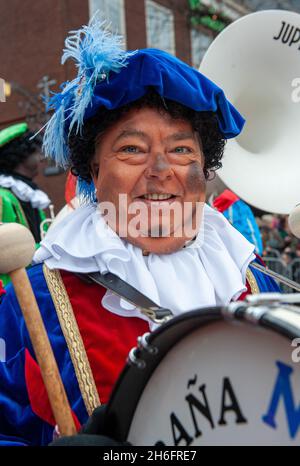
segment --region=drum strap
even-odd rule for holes
[[[116,275],[112,273],[101,274],[100,272],[92,272],[94,273],[82,274],[75,274],[83,280],[89,282],[93,282],[103,286],[115,294],[129,302],[140,309],[142,313],[155,323],[160,324],[167,321],[174,316],[171,310],[161,307],[135,288],[120,278]],[[295,282],[272,271],[266,269],[266,268],[255,263],[250,265],[265,274],[274,278],[300,292],[300,285]]]
[[[160,307],[154,302],[132,286],[114,274],[112,273],[101,274],[100,272],[92,272],[94,273],[80,274],[75,274],[83,280],[96,283],[103,286],[115,294],[129,302],[140,309],[142,313],[148,317],[153,322],[159,324],[166,322],[173,317],[173,313],[168,309]]]

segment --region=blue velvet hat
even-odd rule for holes
[[[141,98],[151,88],[164,98],[172,100],[197,111],[210,111],[215,112],[218,120],[219,127],[225,138],[231,138],[237,136],[241,131],[245,122],[243,118],[226,98],[223,91],[211,81],[195,69],[168,53],[155,49],[143,49],[135,51],[125,51],[122,47],[122,38],[109,32],[103,23],[95,17],[90,23],[79,30],[71,32],[66,40],[62,63],[71,57],[75,60],[78,71],[77,77],[73,81],[62,84],[62,91],[51,98],[49,107],[55,110],[46,127],[44,138],[44,149],[45,155],[51,157],[59,165],[65,168],[69,167],[69,157],[68,138],[70,131],[74,128],[80,132],[86,120],[95,115],[100,107],[104,107],[109,110],[117,108]]]

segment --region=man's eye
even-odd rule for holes
[[[184,146],[180,146],[175,148],[174,148],[173,152],[181,154],[185,154],[190,153],[193,151],[188,147]]]
[[[140,152],[139,148],[136,146],[126,146],[122,148],[122,152],[131,153],[136,153]]]

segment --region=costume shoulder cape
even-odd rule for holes
[[[30,269],[29,276],[50,340],[73,413],[77,427],[84,423],[95,407],[108,401],[113,385],[126,361],[129,350],[136,345],[137,337],[150,330],[146,321],[135,317],[129,318],[116,315],[103,308],[101,302],[105,289],[95,284],[87,284],[71,273],[56,270],[51,271],[41,264]],[[9,284],[0,304],[0,342],[5,342],[6,355],[0,353],[0,445],[47,445],[52,439],[55,423],[40,372],[28,334],[13,288]],[[255,293],[261,291],[278,291],[278,287],[272,279],[265,276],[260,272],[250,267],[249,279],[247,284],[249,292]]]

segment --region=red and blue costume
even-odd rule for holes
[[[150,330],[147,322],[135,317],[129,318],[116,315],[103,308],[100,302],[106,290],[99,285],[86,283],[73,273],[61,271],[51,271],[44,266],[39,264],[29,271],[29,276],[48,334],[74,416],[77,427],[85,423],[88,417],[97,405],[108,401],[112,388],[126,360],[129,350],[136,345],[137,337]],[[46,392],[20,308],[13,289],[10,284],[2,297],[0,317],[0,338],[6,342],[6,360],[0,363],[0,445],[47,445],[52,440],[55,423]],[[250,266],[247,283],[247,292],[242,297],[251,292],[278,291],[278,287],[273,280]]]

